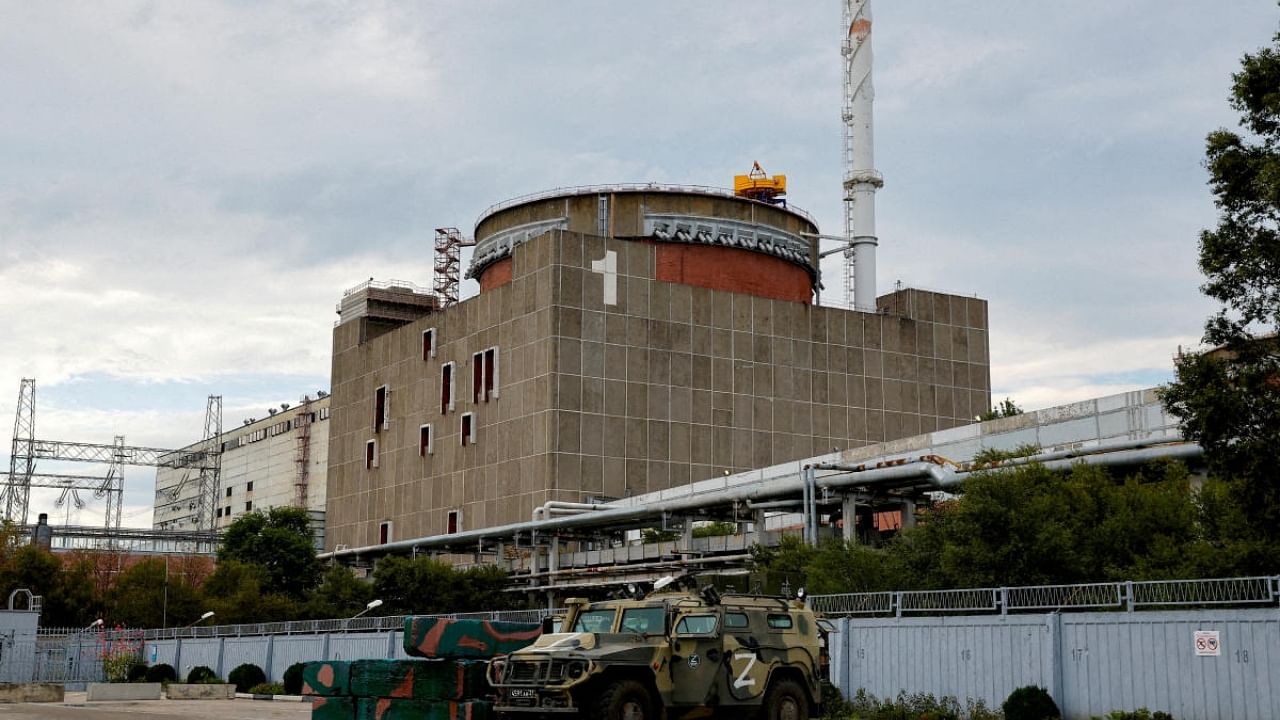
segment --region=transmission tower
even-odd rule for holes
[[[845,66],[843,119],[845,127],[844,144],[844,183],[845,235],[848,241],[844,256],[845,300],[858,310],[874,312],[876,308],[876,258],[875,193],[883,184],[883,177],[875,170],[873,142],[873,112],[874,90],[872,79],[872,22],[870,0],[844,0],[844,27],[846,32],[842,48]]]
[[[5,517],[21,524],[26,524],[31,483],[35,468],[35,458],[31,450],[34,443],[35,409],[35,379],[22,378],[21,382],[15,421],[8,480],[3,491],[4,497]]]
[[[215,511],[220,500],[219,495],[221,472],[221,450],[220,439],[222,432],[222,396],[210,395],[207,402],[202,449],[202,456],[199,467],[200,473],[200,496],[198,502],[197,529],[207,531],[215,530]]]

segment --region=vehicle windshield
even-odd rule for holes
[[[615,609],[586,610],[578,616],[573,628],[574,632],[605,633],[611,631],[616,613]]]
[[[635,633],[649,635],[665,633],[665,607],[632,608],[625,610],[622,617],[620,632],[627,633]]]

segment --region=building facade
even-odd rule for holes
[[[310,512],[319,530],[325,509],[328,456],[330,397],[319,398],[304,397],[298,405],[280,409],[272,415],[224,432],[218,440],[221,456],[221,477],[214,517],[214,529],[223,529],[244,513],[284,506],[304,507]],[[195,530],[198,526],[200,479],[198,469],[161,467],[157,469],[153,528],[163,530]],[[200,451],[203,443],[196,443],[178,452]]]
[[[909,289],[883,297],[877,314],[811,305],[816,275],[816,225],[799,211],[708,192],[617,188],[541,196],[495,207],[478,222],[471,274],[481,285],[480,295],[440,310],[407,287],[366,287],[344,298],[345,309],[383,306],[387,312],[345,312],[334,332],[326,548],[356,547],[530,520],[533,509],[549,501],[604,502],[797,459],[961,425],[990,407],[986,301]],[[393,312],[389,307],[398,295],[406,301]]]

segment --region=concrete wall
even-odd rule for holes
[[[357,322],[344,323],[335,330],[327,547],[376,545],[381,521],[393,522],[392,540],[444,534],[449,511],[461,511],[465,530],[528,520],[533,508],[549,500],[582,501],[667,491],[712,478],[964,424],[991,405],[985,301],[913,290],[882,297],[883,313],[863,313],[658,281],[653,244],[552,231],[514,248],[512,282],[363,343]],[[499,351],[499,396],[479,403],[471,396],[472,354],[493,347]],[[374,393],[382,385],[391,390],[389,427],[372,427]],[[441,365],[455,362],[454,408],[440,407]],[[475,445],[461,447],[460,416],[471,412],[478,427]],[[432,425],[434,453],[424,458],[418,453],[419,427]],[[436,333],[436,357],[422,358],[422,333],[432,327]],[[365,446],[376,439],[379,465],[365,469]],[[593,262],[611,256],[617,275],[593,272]]]
[[[1063,613],[1010,616],[838,619],[839,634],[832,640],[832,679],[846,696],[862,688],[879,697],[894,697],[900,692],[956,696],[959,700],[980,699],[997,708],[1016,687],[1033,684],[1048,688],[1068,720],[1140,708],[1167,711],[1180,720],[1264,720],[1280,717],[1280,618],[1275,609],[1227,609],[1192,611],[1125,613]],[[1205,658],[1196,654],[1194,639],[1196,630],[1217,630],[1221,641],[1221,655]]]
[[[323,660],[386,659],[404,659],[409,656],[403,650],[402,631],[363,633],[325,633],[146,641],[143,654],[150,664],[164,663],[176,667],[182,680],[194,666],[202,665],[212,668],[223,680],[238,665],[246,663],[255,664],[264,670],[269,682],[281,682],[285,671],[294,663]]]

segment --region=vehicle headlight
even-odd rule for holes
[[[569,662],[566,669],[566,676],[572,679],[576,679],[587,673],[588,665],[586,661],[576,660]]]

